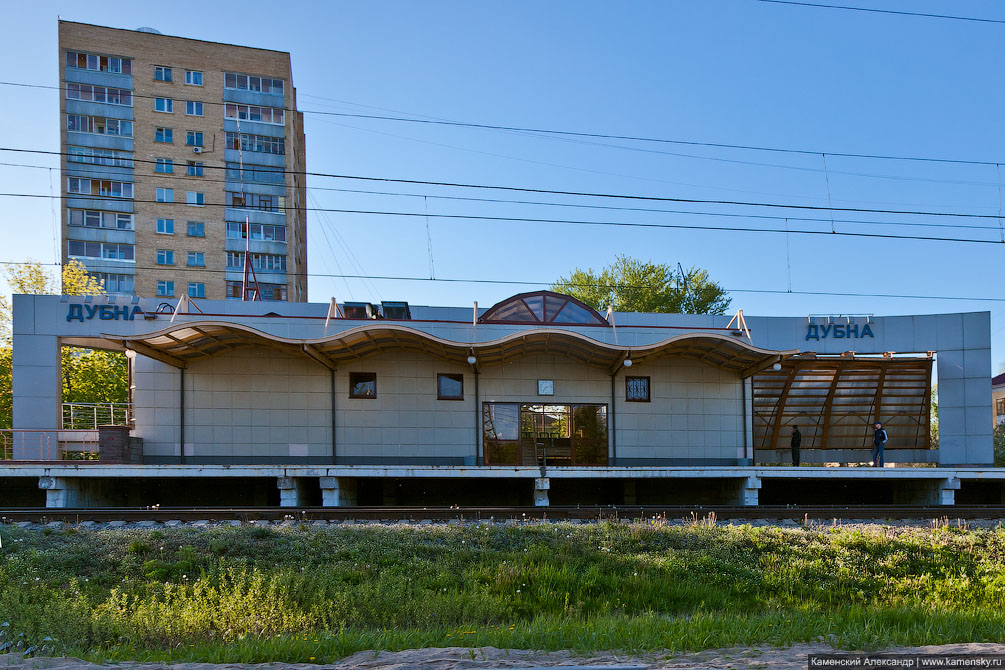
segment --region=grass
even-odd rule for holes
[[[878,530],[680,526],[655,523],[574,525],[561,523],[517,526],[379,526],[125,530],[39,532],[5,527],[0,558],[0,620],[0,644],[23,632],[24,646],[44,644],[47,652],[105,660],[245,662],[330,662],[357,651],[446,646],[628,651],[689,650],[760,643],[780,645],[819,640],[846,649],[978,641],[1005,641],[1005,532],[954,528]]]

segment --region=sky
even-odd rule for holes
[[[308,217],[309,300],[406,300],[413,304],[488,306],[510,295],[548,283],[578,267],[600,269],[621,254],[673,265],[700,266],[731,292],[732,306],[752,315],[905,314],[991,310],[994,372],[1005,358],[1005,296],[995,280],[1002,267],[1003,140],[1005,4],[991,0],[848,0],[831,4],[988,18],[1004,23],[985,23],[736,0],[432,2],[174,2],[96,3],[36,0],[11,9],[0,28],[0,81],[58,86],[57,18],[130,29],[150,25],[165,34],[289,51],[305,128],[309,173],[697,200],[844,208],[834,210],[586,197],[315,176],[308,178],[308,206]],[[58,262],[58,201],[2,195],[0,261]],[[0,147],[59,151],[57,91],[0,84]],[[56,156],[0,151],[2,193],[49,195],[60,191]],[[346,113],[806,151],[795,153],[366,119]],[[779,233],[517,221],[522,219],[771,229]],[[857,154],[978,161],[980,165],[839,156]],[[981,239],[998,244],[840,235],[851,232],[874,235]],[[337,275],[417,278],[412,280],[348,279]],[[877,210],[952,214],[948,216],[852,211]]]

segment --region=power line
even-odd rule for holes
[[[1005,20],[976,17],[970,17],[951,15],[871,8],[805,2],[794,0],[757,0],[755,1],[777,4],[843,10],[906,16],[955,20],[997,24],[1005,24]]]

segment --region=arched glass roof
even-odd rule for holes
[[[609,326],[610,324],[594,309],[573,297],[549,291],[537,291],[515,295],[496,304],[481,316],[479,323],[551,324]]]

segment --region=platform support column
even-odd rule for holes
[[[283,476],[277,478],[277,486],[280,491],[280,507],[298,507],[303,505],[306,500],[306,496],[304,492],[305,482],[300,478]]]
[[[538,507],[543,507],[550,506],[549,494],[550,486],[550,479],[546,477],[540,477],[534,479],[534,505]]]
[[[955,505],[955,493],[960,487],[960,479],[954,476],[949,478],[908,481],[894,489],[895,502],[902,504],[935,506],[936,505]]]
[[[760,477],[754,476],[749,476],[740,480],[740,487],[738,504],[742,506],[757,506],[759,503],[759,490],[761,487],[761,481]]]
[[[355,479],[342,477],[320,477],[320,485],[322,496],[322,505],[326,507],[336,507],[353,506],[357,504],[357,483]]]
[[[43,476],[39,478],[39,488],[46,491],[46,508],[80,508],[105,506],[107,502],[102,494],[100,482],[77,478],[71,478]]]
[[[939,500],[938,504],[943,505],[955,505],[955,492],[960,489],[960,481],[958,477],[950,477],[939,482],[938,498]]]

